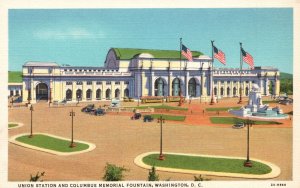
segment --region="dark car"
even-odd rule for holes
[[[136,120],[141,118],[141,114],[139,113],[135,113],[131,118],[132,120]]]
[[[82,108],[82,110],[80,111],[84,112],[88,112],[88,113],[93,111],[94,109],[94,104],[90,104],[92,105],[87,105],[86,107]]]
[[[236,129],[240,129],[244,127],[245,127],[244,123],[240,122],[241,123],[237,123],[232,126],[232,128]]]
[[[145,115],[143,121],[146,122],[151,122],[155,119],[153,117],[149,115]]]
[[[105,113],[104,109],[99,108],[94,111],[94,115],[99,116],[103,116]]]

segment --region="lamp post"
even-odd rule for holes
[[[244,166],[247,167],[252,167],[252,162],[250,161],[249,150],[250,133],[249,126],[251,126],[252,128],[253,122],[253,121],[248,119],[246,122],[247,128],[247,158],[245,162],[244,161]]]
[[[31,111],[31,128],[29,138],[32,138],[33,136],[32,123],[33,112],[32,114],[33,110],[34,112],[33,106],[31,105],[29,110]]]
[[[165,123],[165,118],[164,120],[161,114],[160,118],[157,119],[157,123],[160,123],[160,151],[159,160],[164,160],[165,158],[162,152],[162,124]]]
[[[71,139],[71,143],[69,147],[71,148],[76,147],[76,146],[73,139],[73,118],[75,115],[75,111],[74,113],[73,108],[71,112],[70,111],[70,115],[72,118],[72,130]]]

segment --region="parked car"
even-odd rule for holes
[[[103,116],[105,113],[104,109],[99,108],[94,111],[94,115],[99,116]]]
[[[135,113],[131,118],[132,120],[136,120],[141,118],[141,114],[139,113]]]
[[[155,119],[153,117],[149,115],[145,115],[143,119],[144,122],[151,122]]]
[[[240,122],[241,123],[234,124],[232,127],[232,128],[237,129],[239,129],[245,127],[244,123]]]
[[[80,111],[85,112],[90,112],[94,110],[94,104],[90,104],[90,105],[85,106],[87,107],[82,108],[82,110]]]

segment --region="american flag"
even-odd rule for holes
[[[219,60],[222,64],[226,65],[225,54],[220,50],[214,46],[213,45],[214,53],[214,57]]]
[[[243,61],[247,63],[250,67],[252,69],[254,69],[254,62],[253,58],[250,54],[243,50],[245,49],[241,48],[242,55],[243,57]]]
[[[186,46],[182,44],[182,47],[181,54],[189,60],[187,61],[193,61],[192,53]]]

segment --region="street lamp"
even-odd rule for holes
[[[159,160],[164,160],[165,158],[162,152],[162,124],[165,123],[165,119],[163,119],[162,115],[157,119],[157,123],[160,123],[160,151]]]
[[[249,150],[249,138],[250,140],[249,135],[250,135],[249,126],[253,127],[251,126],[255,123],[253,121],[248,119],[245,123],[246,123],[247,127],[247,158],[245,162],[244,161],[244,166],[247,167],[252,167],[252,162],[250,161]]]
[[[70,111],[70,115],[72,118],[72,130],[71,139],[71,143],[69,147],[71,148],[76,147],[76,144],[74,143],[73,136],[73,118],[75,115],[75,111],[74,113],[73,108],[71,112]]]
[[[31,105],[29,110],[31,111],[31,129],[29,137],[30,138],[34,137],[33,136],[32,123],[32,118],[33,112],[32,114],[33,110],[34,112],[33,105]]]

